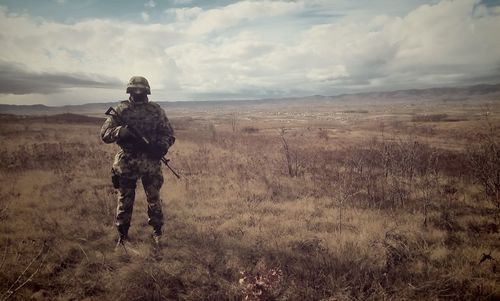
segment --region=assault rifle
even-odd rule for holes
[[[153,147],[152,143],[143,135],[136,129],[126,124],[126,122],[121,118],[116,110],[112,107],[110,107],[105,113],[105,115],[115,117],[118,121],[120,123],[125,126],[127,126],[127,128],[133,136],[141,142],[146,148],[147,149],[152,149]],[[177,178],[180,179],[180,177],[178,173],[169,165],[170,159],[164,158],[166,157],[161,157],[161,160]]]

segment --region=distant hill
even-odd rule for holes
[[[35,105],[10,105],[0,104],[0,114],[28,115],[44,115],[67,114],[75,114],[92,115],[98,112],[104,112],[102,113],[104,116],[104,113],[109,106],[116,105],[116,101],[112,103],[97,103],[78,105],[57,106]]]
[[[46,115],[26,115],[4,114],[0,114],[0,121],[3,120],[9,121],[13,120],[38,121],[46,123],[61,123],[68,124],[72,123],[79,124],[102,124],[106,118],[102,117],[94,117],[83,115],[68,113],[62,113],[64,114]]]
[[[500,84],[481,84],[473,86],[399,90],[393,91],[371,92],[338,95],[334,96],[327,96],[317,95],[304,97],[286,98],[276,98],[249,100],[243,100],[233,101],[229,100],[211,101],[183,101],[165,102],[157,101],[161,106],[167,109],[198,108],[207,108],[220,107],[268,105],[270,104],[283,105],[302,105],[325,104],[347,101],[368,101],[372,102],[383,101],[413,102],[416,101],[433,101],[437,100],[446,101],[460,101],[480,97],[491,97],[489,98],[500,100]],[[98,116],[103,115],[107,108],[117,105],[118,101],[105,103],[92,103],[80,105],[70,105],[57,107],[41,105],[10,105],[0,104],[0,114],[29,115],[42,115],[69,114],[91,115]]]

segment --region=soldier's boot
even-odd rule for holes
[[[117,228],[119,235],[116,247],[119,247],[120,245],[124,245],[125,242],[128,241],[128,232],[129,226],[125,225],[118,225]]]
[[[162,232],[161,227],[154,227],[153,233],[152,234],[152,238],[155,245],[158,249],[160,247]]]

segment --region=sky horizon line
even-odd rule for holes
[[[314,94],[302,96],[289,96],[283,97],[261,98],[233,99],[226,99],[184,100],[161,100],[151,99],[151,101],[159,103],[176,103],[197,102],[201,103],[206,102],[235,102],[254,101],[277,100],[281,100],[302,98],[323,97],[331,97],[333,98],[347,96],[351,96],[382,93],[391,93],[407,91],[421,91],[437,89],[466,89],[481,86],[500,86],[500,81],[495,83],[480,83],[464,85],[446,86],[423,88],[395,89],[391,89],[376,91],[355,92],[351,93],[345,93],[330,95]],[[0,103],[0,106],[4,105],[11,106],[42,106],[51,108],[66,107],[93,105],[116,103],[128,99],[126,98],[118,100],[113,100],[93,101],[84,103],[76,104],[49,105],[40,103],[26,104],[4,103]]]

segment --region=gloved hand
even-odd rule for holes
[[[151,158],[155,160],[159,160],[167,153],[168,149],[166,149],[163,147],[156,145],[150,145],[149,150],[149,154]]]
[[[123,141],[129,139],[134,137],[130,131],[127,126],[122,126],[119,131],[118,134],[118,139]]]

